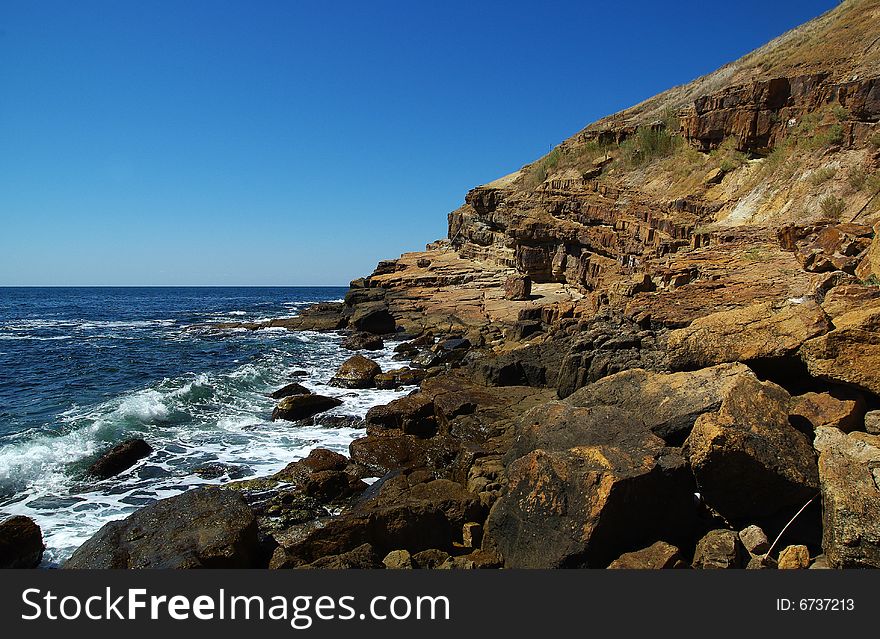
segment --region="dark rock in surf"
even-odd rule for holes
[[[154,449],[141,438],[133,438],[123,442],[102,454],[100,458],[89,467],[87,474],[102,479],[106,479],[119,474],[136,464],[141,459],[148,456]]]
[[[270,394],[270,397],[274,399],[280,399],[291,396],[298,395],[307,395],[311,393],[310,390],[298,383],[294,382],[284,386]]]
[[[295,395],[283,398],[272,412],[272,421],[279,419],[294,421],[305,419],[339,406],[344,402],[336,398],[315,394]]]
[[[239,493],[215,488],[197,488],[176,496],[162,500],[135,512],[123,520],[110,522],[104,526],[89,540],[77,549],[63,567],[67,569],[96,569],[119,568],[135,569],[158,568],[184,569],[193,568],[243,568],[258,567],[261,563],[261,552],[255,515]]]
[[[39,565],[45,548],[40,527],[31,519],[25,516],[14,516],[0,523],[0,569],[21,568],[34,568]]]

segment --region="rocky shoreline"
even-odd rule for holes
[[[344,302],[316,304],[293,319],[212,325],[213,329],[344,331],[353,356],[336,372],[332,384],[349,389],[419,385],[416,391],[368,411],[365,436],[351,443],[349,458],[320,448],[272,476],[184,492],[105,526],[67,561],[65,568],[228,567],[281,568],[880,568],[880,56],[852,49],[855,31],[876,25],[876,2],[849,2],[719,71],[589,126],[536,163],[468,193],[463,206],[449,214],[448,238],[379,264],[371,276],[354,280]],[[33,565],[39,530],[18,518],[1,524],[0,565]],[[311,394],[291,379],[277,392],[274,419],[309,420],[339,400]],[[401,367],[383,371],[368,356],[393,335]],[[100,469],[125,468],[128,460],[107,460]],[[144,445],[130,444],[123,452],[144,453]]]

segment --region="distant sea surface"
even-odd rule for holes
[[[192,327],[219,322],[249,321],[292,316],[313,302],[342,299],[345,288],[316,287],[266,288],[0,288],[0,519],[15,514],[29,515],[41,525],[47,547],[44,565],[59,564],[106,522],[120,518],[142,506],[201,484],[214,484],[275,472],[319,445],[346,453],[349,442],[363,433],[356,419],[350,426],[304,426],[268,420],[275,402],[266,394],[295,379],[316,392],[340,397],[345,403],[327,415],[362,417],[370,406],[392,400],[404,391],[349,391],[325,385],[337,366],[352,353],[341,348],[338,333],[290,332],[283,329],[221,331]],[[85,469],[102,451],[130,437],[144,437],[156,452],[118,477],[100,481],[85,476]],[[391,360],[393,341],[381,352],[369,354],[386,369],[396,364]],[[293,377],[294,371],[306,371],[306,377]]]

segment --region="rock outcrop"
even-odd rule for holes
[[[119,474],[130,468],[141,459],[148,456],[154,450],[145,440],[138,438],[133,438],[120,443],[104,453],[88,468],[87,473],[99,479],[106,479]]]
[[[23,516],[14,516],[0,522],[0,569],[29,568],[35,568],[40,564],[45,547],[43,541],[41,529],[31,518]]]
[[[64,565],[64,568],[93,569],[122,568],[140,569],[149,568],[241,568],[258,566],[260,562],[260,549],[255,515],[242,498],[234,492],[212,488],[197,488],[158,502],[135,512],[124,519],[106,524],[88,541],[77,549]]]
[[[311,393],[288,396],[282,399],[272,413],[272,420],[282,419],[289,421],[303,420],[341,405],[342,401],[336,398]]]

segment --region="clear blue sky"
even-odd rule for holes
[[[333,1],[77,1],[0,0],[0,285],[261,285],[342,284],[373,269],[376,263],[446,235],[446,213],[460,205],[467,190],[523,166],[589,122],[710,71],[838,4],[832,0],[632,2]]]

